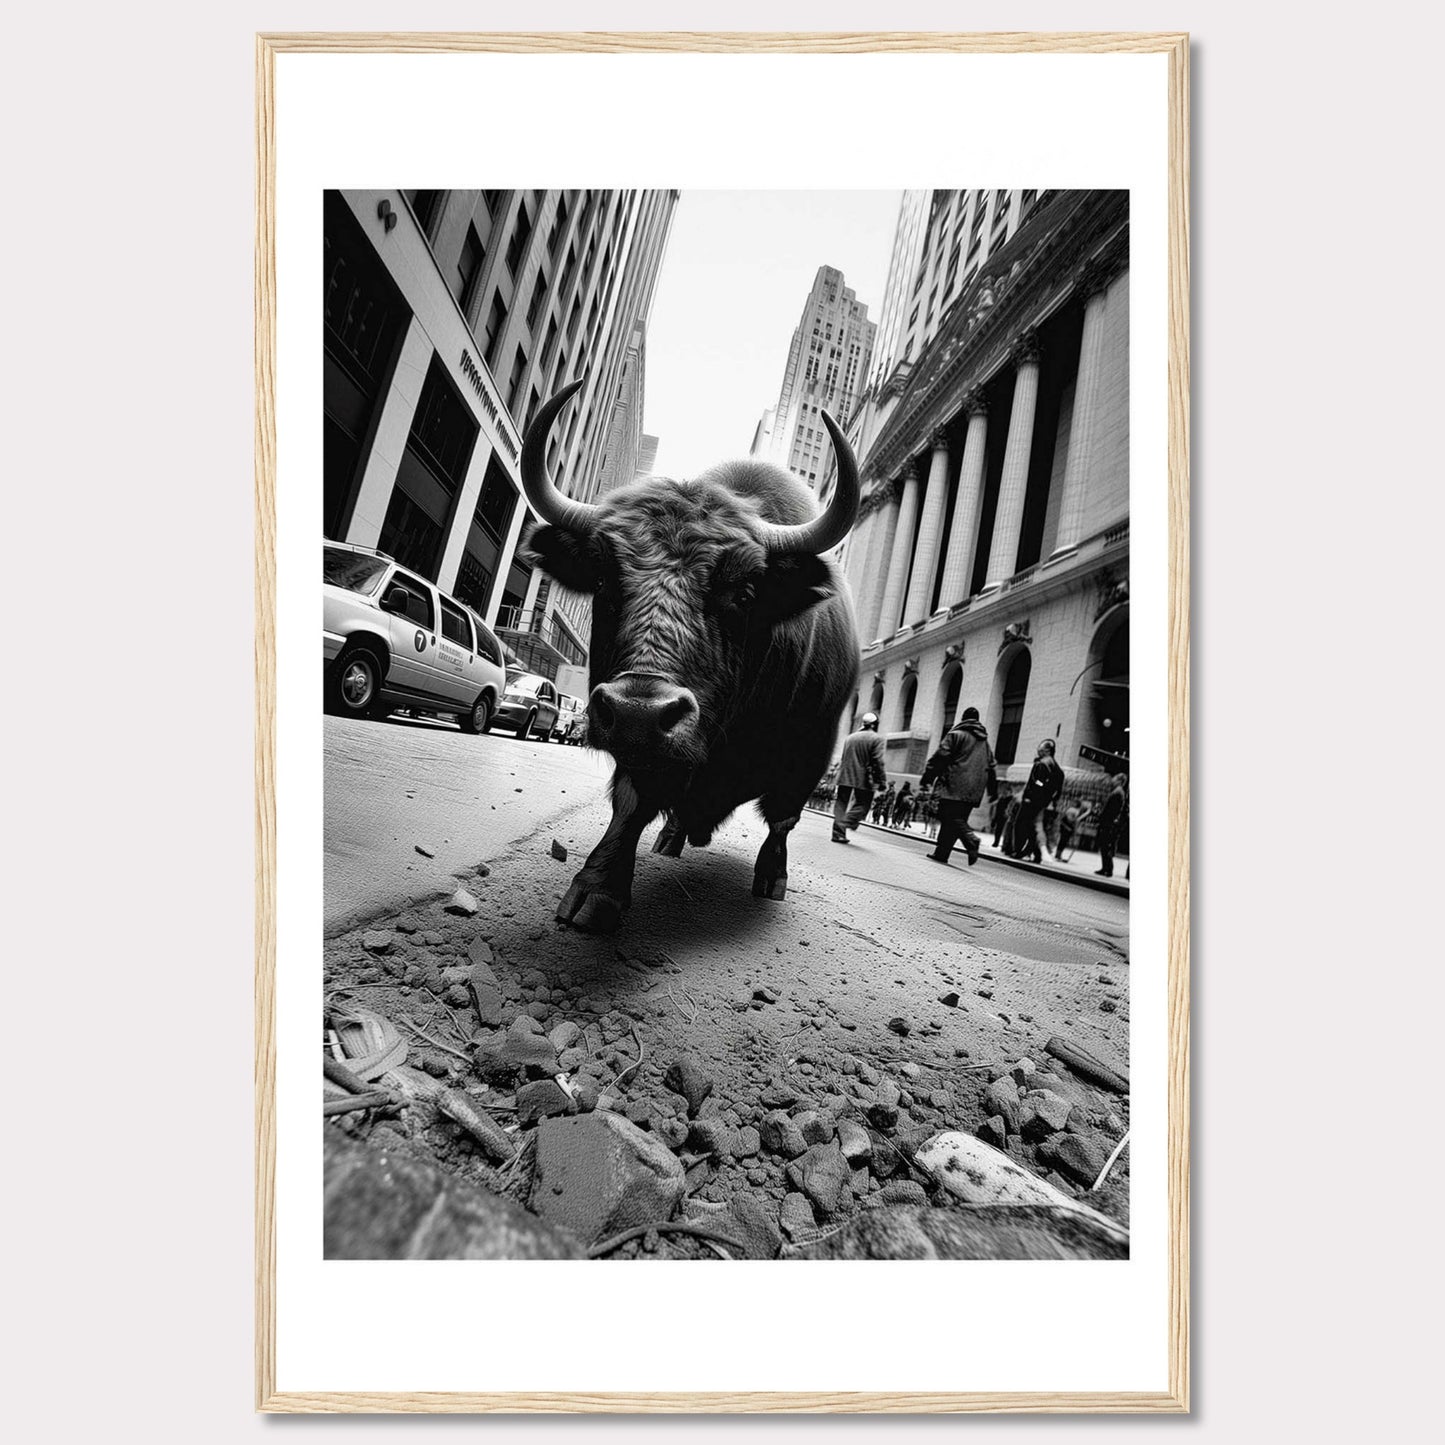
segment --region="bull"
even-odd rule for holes
[[[660,814],[666,817],[653,851],[679,857],[685,843],[706,847],[719,823],[754,799],[769,830],[754,862],[753,896],[781,901],[787,889],[787,838],[830,760],[842,711],[856,690],[859,650],[851,604],[837,571],[822,555],[845,537],[858,514],[859,480],[853,452],[831,416],[822,413],[839,464],[834,496],[821,515],[808,489],[782,469],[752,459],[719,464],[687,482],[651,477],[616,490],[594,505],[562,496],[548,472],[544,451],[555,419],[582,384],[576,381],[540,408],[524,439],[521,468],[525,496],[541,521],[526,540],[522,555],[569,590],[592,595],[587,743],[614,757],[611,823],[562,898],[556,918],[588,931],[612,931],[629,905],[641,832]]]

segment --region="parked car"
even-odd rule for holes
[[[534,737],[544,741],[551,738],[559,713],[558,695],[552,682],[539,674],[523,673],[508,678],[493,721],[514,729],[519,739]]]
[[[400,707],[455,716],[463,732],[480,733],[489,728],[507,681],[501,642],[479,616],[429,581],[381,552],[353,545],[328,542],[324,548],[323,593],[323,646],[326,705],[330,711],[355,717],[379,717]]]
[[[572,741],[572,735],[580,726],[585,730],[584,704],[577,699],[566,694],[558,694],[559,712],[553,735],[553,740],[565,743]]]

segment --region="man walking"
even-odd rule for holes
[[[859,729],[845,739],[837,776],[837,791],[834,803],[832,842],[849,843],[848,832],[855,831],[866,815],[875,792],[883,787],[886,781],[884,745],[877,731],[880,719],[870,711],[861,720]]]
[[[980,803],[986,791],[990,798],[996,798],[998,792],[994,758],[976,707],[967,707],[929,760],[922,776],[923,785],[935,782],[934,795],[937,803],[939,827],[935,849],[927,855],[932,860],[947,864],[955,841],[961,837],[965,847],[969,866],[976,864],[982,840],[968,827],[970,814]]]
[[[1055,745],[1052,739],[1045,739],[1039,745],[1034,764],[1022,795],[1014,827],[1012,857],[1023,858],[1027,855],[1036,864],[1042,864],[1044,853],[1049,850],[1043,822],[1043,813],[1061,794],[1065,781],[1064,771],[1055,760]]]
[[[1096,871],[1097,876],[1109,877],[1113,876],[1113,864],[1118,836],[1123,824],[1127,802],[1127,774],[1121,772],[1114,775],[1110,793],[1101,810],[1098,833],[1098,842],[1102,867]]]

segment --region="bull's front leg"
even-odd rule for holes
[[[769,832],[761,847],[755,863],[755,872],[752,892],[754,897],[771,899],[780,901],[785,898],[787,885],[787,836],[800,820],[800,813],[780,818],[768,818]]]
[[[637,846],[642,832],[659,811],[659,805],[644,799],[630,777],[618,771],[614,778],[612,794],[613,815],[605,834],[590,854],[559,904],[556,919],[587,931],[611,932],[619,926],[623,911],[630,905]]]
[[[685,829],[676,813],[669,813],[653,845],[653,852],[672,857],[678,857],[682,854],[686,837]]]

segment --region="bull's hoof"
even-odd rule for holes
[[[786,898],[787,874],[783,873],[771,878],[759,873],[755,875],[752,892],[753,896],[759,898],[767,898],[777,901],[782,901]]]
[[[682,830],[665,826],[656,839],[653,846],[652,852],[672,857],[678,857],[682,855],[685,841],[685,836]]]
[[[574,883],[559,904],[556,914],[557,920],[585,931],[601,933],[615,931],[622,921],[623,905],[617,900],[605,894],[589,890],[585,885]]]

